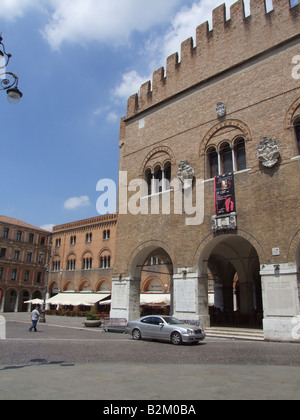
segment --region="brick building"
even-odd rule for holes
[[[120,139],[120,180],[119,209],[112,290],[111,316],[131,319],[139,317],[142,273],[151,257],[165,262],[170,278],[170,294],[171,312],[179,318],[198,320],[206,327],[213,324],[249,325],[263,328],[266,340],[298,340],[299,334],[294,329],[299,324],[300,208],[299,189],[300,179],[300,5],[286,0],[273,0],[273,9],[267,13],[264,0],[251,0],[251,14],[245,17],[243,0],[238,0],[231,8],[227,21],[224,4],[213,11],[213,27],[210,31],[207,22],[197,28],[195,41],[188,39],[182,43],[180,59],[177,53],[168,58],[166,66],[155,71],[152,80],[142,86],[139,94],[129,98],[126,118],[121,120]],[[138,185],[136,180],[143,180],[140,196],[132,187]]]
[[[31,305],[23,303],[29,300],[36,299],[42,299],[44,292],[46,271],[45,266],[47,263],[51,233],[33,226],[22,221],[10,217],[0,216],[0,312],[25,312],[31,310]]]
[[[111,293],[111,288],[112,270],[115,254],[115,242],[117,218],[117,214],[111,214],[55,226],[53,230],[51,260],[48,285],[48,298],[52,298],[56,295],[56,302],[63,304],[67,296],[70,307],[78,303],[78,295],[88,294],[89,295],[94,294],[101,295],[99,301],[108,297]]]

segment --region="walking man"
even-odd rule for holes
[[[39,308],[37,305],[36,308],[32,311],[31,316],[32,324],[30,328],[29,329],[30,333],[31,332],[33,328],[35,332],[37,332],[37,328],[36,328],[38,320],[39,320],[40,314],[38,310]]]

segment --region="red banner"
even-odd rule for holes
[[[234,181],[234,177],[233,172],[225,175],[215,177],[215,215],[218,216],[229,214],[233,212],[236,212],[235,195]]]

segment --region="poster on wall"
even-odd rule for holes
[[[236,212],[235,194],[234,181],[234,174],[231,173],[215,177],[215,215],[220,216],[232,213],[232,212]]]

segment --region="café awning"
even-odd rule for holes
[[[141,294],[140,297],[140,305],[144,306],[147,305],[152,306],[150,305],[157,306],[166,306],[170,305],[170,294],[158,294],[150,293],[148,294]],[[111,300],[106,300],[108,301],[102,302],[101,301],[100,305],[104,305],[111,304]]]
[[[31,304],[41,305],[45,302],[41,299],[33,299],[31,300],[26,301],[23,303],[28,304],[26,303]]]
[[[60,293],[55,296],[47,300],[47,304],[53,305],[70,306],[92,306],[97,303],[109,297],[111,294],[83,293]]]
[[[140,297],[140,304],[143,305],[162,305],[160,306],[170,305],[170,294],[158,294],[151,293],[147,294],[141,294]]]

